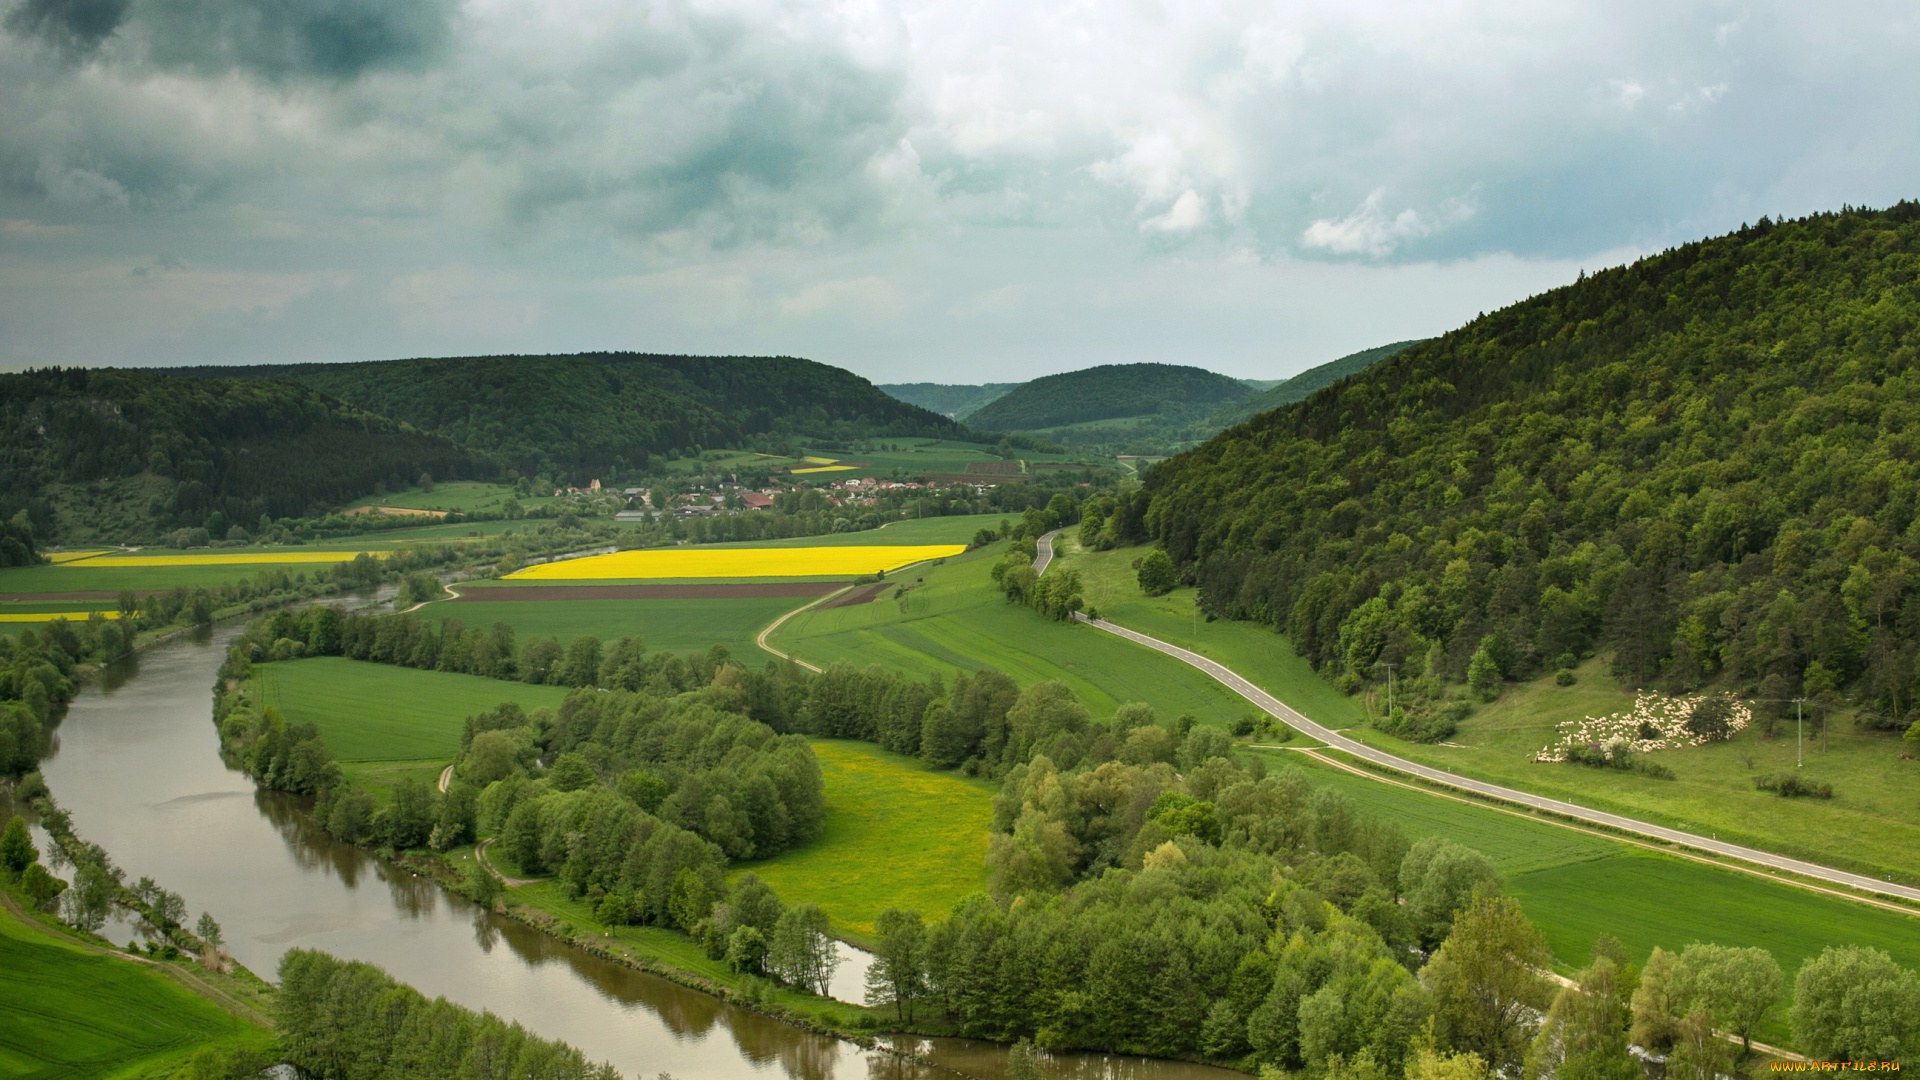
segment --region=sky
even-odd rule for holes
[[[1103,363],[1182,362],[1246,378],[1280,378],[1359,349],[1442,331],[1593,270],[1759,219],[1920,197],[1920,8],[1908,3],[1605,2],[1086,0],[620,0],[0,0],[0,367],[262,363],[602,350],[810,357],[882,381],[1008,382]]]

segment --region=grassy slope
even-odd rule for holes
[[[1067,684],[1097,717],[1111,714],[1122,702],[1144,701],[1166,718],[1189,712],[1205,723],[1227,724],[1247,711],[1246,705],[1214,681],[1174,660],[1142,652],[1135,646],[1087,627],[1048,621],[1003,599],[987,574],[1006,550],[1005,543],[997,543],[901,578],[924,580],[901,601],[888,599],[842,608],[809,611],[793,617],[771,640],[776,646],[816,665],[844,661],[864,666],[870,663],[919,675],[994,667],[1023,684],[1054,679]]]
[[[948,772],[934,772],[914,759],[851,740],[818,740],[812,744],[822,769],[827,810],[823,836],[807,846],[758,863],[743,864],[737,869],[754,871],[788,903],[815,901],[833,918],[836,928],[857,941],[872,935],[874,915],[888,907],[912,908],[930,921],[943,917],[961,898],[985,888],[985,858],[990,817],[990,785]]]
[[[960,515],[902,520],[889,523],[877,530],[761,541],[707,545],[719,548],[777,548],[881,545],[966,544],[980,528],[998,528],[1001,521],[1010,518],[1017,519],[1019,515],[985,514],[981,515]]]
[[[704,652],[717,643],[756,668],[766,656],[754,646],[754,636],[777,616],[805,602],[804,598],[524,601],[435,603],[415,613],[430,620],[457,619],[468,626],[488,627],[497,621],[513,626],[518,638],[552,637],[564,644],[579,635],[592,635],[607,643],[627,635],[638,636],[651,651]]]
[[[449,762],[458,751],[465,717],[511,700],[530,710],[539,706],[557,706],[569,692],[566,688],[540,686],[452,673],[423,671],[336,657],[320,657],[257,666],[256,670],[264,704],[278,706],[289,722],[310,722],[318,726],[324,741],[343,762]]]
[[[1634,695],[1619,688],[1596,661],[1584,666],[1574,687],[1557,687],[1550,676],[1507,689],[1499,701],[1479,708],[1450,741],[1459,747],[1407,743],[1368,728],[1359,700],[1341,694],[1309,668],[1282,638],[1254,623],[1201,622],[1196,645],[1191,618],[1191,588],[1151,600],[1139,592],[1130,563],[1140,549],[1067,555],[1086,581],[1087,600],[1113,621],[1209,655],[1258,683],[1308,716],[1400,756],[1528,791],[1831,864],[1842,863],[1870,872],[1920,881],[1920,762],[1898,760],[1907,747],[1896,735],[1858,732],[1848,723],[1834,725],[1825,755],[1809,741],[1805,775],[1833,783],[1839,794],[1833,801],[1785,800],[1755,790],[1752,776],[1794,768],[1792,722],[1780,726],[1781,737],[1765,741],[1757,730],[1742,732],[1727,743],[1652,754],[1679,778],[1663,782],[1631,774],[1533,763],[1533,754],[1553,740],[1556,723],[1631,709]]]
[[[207,1045],[264,1042],[266,1034],[177,986],[145,965],[88,951],[34,930],[0,907],[0,1037],[0,1076],[65,1077],[132,1077],[149,1075]]]
[[[355,501],[352,506],[381,506],[401,508],[466,512],[481,510],[498,512],[510,497],[527,508],[554,502],[552,495],[516,497],[512,486],[473,481],[438,482],[430,493],[416,486],[382,496],[370,496]]]

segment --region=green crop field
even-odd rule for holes
[[[458,753],[465,717],[513,700],[529,711],[538,706],[558,706],[569,690],[444,672],[424,671],[335,657],[319,657],[259,665],[255,670],[263,704],[279,707],[289,723],[315,723],[328,747],[344,762],[448,762]]]
[[[959,900],[986,887],[985,857],[991,816],[991,785],[946,772],[934,772],[914,758],[889,753],[865,742],[817,739],[812,744],[822,769],[827,811],[823,836],[806,847],[738,868],[755,872],[788,903],[815,902],[832,917],[836,928],[857,941],[871,936],[874,916],[888,907],[910,908],[930,921],[944,917]]]
[[[468,626],[491,627],[497,620],[513,627],[518,638],[552,637],[564,644],[579,635],[592,635],[607,643],[624,636],[638,636],[651,651],[702,652],[719,643],[735,657],[757,668],[767,657],[754,644],[755,635],[779,615],[808,601],[802,598],[507,601],[438,602],[421,609],[415,615],[434,620],[457,619]]]
[[[358,500],[353,506],[385,506],[399,508],[467,512],[482,511],[499,511],[509,498],[514,498],[525,508],[556,501],[552,495],[515,497],[512,486],[473,481],[454,481],[436,484],[431,493],[416,486],[402,491],[380,496],[373,496]]]
[[[0,1026],[0,1077],[134,1077],[161,1071],[203,1047],[219,1043],[265,1044],[266,1034],[179,987],[145,965],[84,950],[25,925],[10,912],[0,909]]]
[[[1123,702],[1149,703],[1164,720],[1189,712],[1202,722],[1225,725],[1249,711],[1247,704],[1211,678],[1181,663],[1086,626],[1046,620],[1030,610],[1008,603],[989,578],[990,566],[1005,554],[1003,542],[900,576],[903,585],[923,580],[900,601],[888,598],[849,607],[809,610],[788,621],[769,641],[816,666],[841,661],[863,666],[870,663],[916,674],[996,667],[1022,684],[1055,679],[1067,684],[1096,717],[1108,716]]]

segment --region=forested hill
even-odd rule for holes
[[[976,430],[1035,431],[1089,422],[1155,414],[1173,422],[1198,419],[1222,404],[1252,397],[1254,390],[1240,381],[1200,368],[1152,363],[1122,365],[1106,365],[1034,379],[970,414],[967,423]]]
[[[291,380],[380,414],[453,439],[527,473],[550,470],[579,477],[643,465],[649,456],[673,449],[739,445],[756,436],[796,433],[848,439],[871,435],[953,436],[959,429],[953,420],[886,395],[866,380],[839,368],[795,358],[663,356],[631,353],[598,353],[560,356],[500,356],[345,363],[171,369],[173,374],[203,377],[245,376]]]
[[[1750,227],[1607,271],[1483,317],[1283,410],[1264,414],[1153,470],[1142,523],[1199,584],[1212,610],[1278,625],[1323,672],[1367,676],[1378,659],[1404,662],[1403,674],[1514,676],[1596,649],[1630,686],[1721,684],[1774,702],[1803,694],[1849,696],[1885,726],[1912,720],[1920,616],[1920,203],[1875,212],[1854,210]]]
[[[137,535],[205,525],[216,511],[228,522],[251,529],[264,514],[278,518],[315,515],[386,483],[410,483],[424,471],[442,479],[491,475],[494,468],[443,437],[425,434],[294,384],[246,379],[183,380],[145,371],[105,369],[49,369],[0,376],[0,519],[26,511],[39,541],[80,542],[97,536],[85,520],[58,520],[69,513],[105,515],[116,528]]]
[[[1232,426],[1261,413],[1299,401],[1319,390],[1393,356],[1423,340],[1413,339],[1357,352],[1303,371],[1248,398],[1222,407],[1208,419],[1208,423],[1217,428]]]
[[[897,399],[963,421],[973,412],[1017,387],[1019,383],[992,383],[973,385],[955,385],[924,383],[879,384],[879,389]]]

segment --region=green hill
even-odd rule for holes
[[[1004,395],[1021,384],[1015,383],[994,383],[974,385],[924,383],[879,384],[878,389],[901,401],[963,421],[973,412]]]
[[[693,357],[615,352],[558,356],[503,356],[399,360],[372,362],[171,369],[173,374],[200,377],[243,376],[286,380],[310,387],[365,409],[447,437],[526,473],[549,470],[582,475],[643,466],[650,456],[686,447],[737,447],[756,437],[801,434],[844,441],[875,435],[951,437],[960,430],[953,420],[888,396],[866,380],[836,367],[790,357]]]
[[[1161,425],[1185,425],[1202,418],[1222,404],[1251,397],[1254,389],[1237,380],[1195,367],[1146,363],[1125,365],[1106,365],[1034,379],[970,414],[967,423],[976,430],[1011,431],[1044,431],[1077,425],[1139,417],[1153,417]]]
[[[294,384],[248,379],[183,380],[148,371],[75,368],[0,375],[0,519],[26,512],[40,543],[149,537],[174,528],[203,526],[216,511],[228,522],[252,528],[262,515],[296,517],[317,514],[372,490],[379,483],[409,483],[424,471],[444,479],[491,476],[496,467],[441,436],[426,434]]]
[[[1754,226],[1583,278],[1418,345],[1294,405],[1258,416],[1155,468],[1143,497],[1113,523],[1121,534],[1157,538],[1217,613],[1274,624],[1324,673],[1359,680],[1381,660],[1400,662],[1403,688],[1474,676],[1483,687],[1599,652],[1625,685],[1679,689],[1715,684],[1757,696],[1762,721],[1791,697],[1852,701],[1866,726],[1903,727],[1913,719],[1920,640],[1920,204],[1905,202],[1883,211],[1853,210]]]
[[[1302,400],[1314,392],[1420,343],[1421,339],[1413,339],[1357,352],[1306,370],[1289,379],[1267,384],[1254,396],[1223,406],[1208,418],[1207,424],[1216,429],[1226,428],[1264,412]]]

